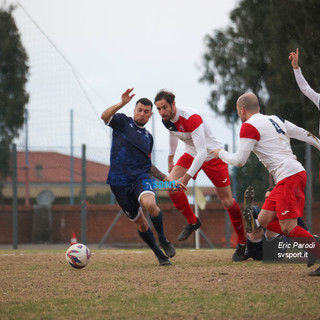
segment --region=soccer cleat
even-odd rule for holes
[[[253,206],[254,190],[252,186],[250,186],[245,190],[244,197],[244,203],[243,218],[245,219],[246,223],[246,232],[248,233],[252,233],[255,228],[255,223],[253,215]]]
[[[246,246],[247,245],[240,245],[239,242],[235,251],[232,256],[232,261],[238,262],[236,261],[242,261],[246,260],[245,252]]]
[[[314,271],[308,273],[309,276],[320,276],[320,267],[318,268]]]
[[[314,265],[316,263],[317,259],[315,256],[310,253],[308,253],[308,255],[307,266],[310,267]],[[317,235],[313,235],[314,239],[318,242],[320,243],[320,237]]]
[[[159,262],[160,266],[165,266],[172,265],[172,263],[166,255],[165,255],[161,252],[158,256],[157,254],[157,258]]]
[[[167,256],[171,258],[175,256],[176,252],[175,248],[172,244],[172,243],[167,240],[167,239],[164,241],[160,242],[160,244]]]
[[[200,220],[197,217],[197,222],[194,224],[187,224],[184,228],[184,229],[180,234],[178,237],[178,240],[181,241],[185,240],[189,237],[192,232],[196,230],[202,225]]]

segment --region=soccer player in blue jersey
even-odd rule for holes
[[[162,212],[156,203],[154,191],[151,184],[145,183],[151,176],[163,181],[169,181],[165,174],[159,171],[156,167],[152,165],[150,157],[153,145],[153,137],[144,127],[152,115],[152,102],[146,98],[142,98],[137,101],[134,109],[133,118],[117,112],[129,102],[131,101],[135,94],[132,94],[133,89],[128,89],[122,94],[121,101],[105,110],[101,115],[101,119],[109,126],[113,129],[112,145],[111,150],[109,175],[107,181],[120,206],[132,222],[137,225],[139,235],[153,251],[158,259],[160,265],[164,266],[172,264],[169,258],[175,256],[175,247],[167,240],[163,229]],[[148,211],[152,222],[158,234],[160,244],[166,254],[164,254],[157,244],[153,233],[142,210]],[[180,184],[180,188],[185,187]]]

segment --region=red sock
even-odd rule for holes
[[[241,211],[239,206],[235,199],[233,199],[233,203],[230,208],[225,208],[228,212],[230,220],[237,235],[239,244],[246,244],[246,238],[243,226],[243,223]]]
[[[284,235],[286,236],[285,232],[284,234],[280,226],[278,218],[276,218],[268,224],[267,229],[271,231],[275,232],[279,234]]]
[[[305,238],[300,242],[299,239],[294,239],[300,243],[304,244],[310,244],[315,243],[314,248],[306,248],[305,250],[311,253],[319,259],[320,259],[320,243],[317,242],[317,241],[308,231],[297,225],[291,231],[289,235],[289,237],[300,238]]]
[[[171,199],[175,207],[186,217],[188,224],[194,224],[197,222],[197,218],[193,212],[188,201],[186,194],[182,191],[175,191],[177,192],[169,193],[168,191],[169,196]]]

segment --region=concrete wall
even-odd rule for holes
[[[51,231],[52,235],[48,235],[48,242],[59,243],[69,243],[72,233],[75,232],[80,243],[81,239],[81,207],[77,205],[72,206],[66,205],[53,205],[51,209],[52,220]],[[89,205],[87,212],[87,243],[99,243],[117,215],[120,209],[118,205]],[[225,212],[219,203],[212,203],[207,205],[206,210],[200,212],[200,216],[202,223],[202,230],[210,241],[216,247],[224,247],[226,243],[225,236]],[[119,247],[134,246],[144,246],[144,244],[138,235],[134,224],[123,214],[116,224],[106,241],[105,246],[115,246]],[[183,242],[178,242],[177,237],[186,223],[185,218],[170,204],[159,205],[163,211],[163,216],[165,231],[169,240],[173,242],[177,247],[194,247],[194,234],[187,240]],[[35,217],[33,206],[18,206],[18,243],[32,243],[34,232]],[[8,244],[12,243],[12,210],[11,206],[0,206],[0,244]],[[320,203],[313,203],[312,234],[320,234]],[[236,246],[236,237],[231,226],[231,245]],[[201,236],[201,247],[208,247],[207,243]],[[38,243],[44,241],[40,239]]]

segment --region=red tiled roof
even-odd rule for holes
[[[70,182],[70,156],[54,152],[33,152],[29,152],[29,182],[34,183],[65,183]],[[86,163],[86,181],[90,183],[91,182],[103,183],[106,181],[109,170],[109,166],[87,160]],[[18,182],[25,182],[26,176],[25,152],[19,151],[17,153],[17,178]],[[78,158],[74,158],[74,183],[81,183],[82,159]],[[11,181],[11,178],[7,180]]]

